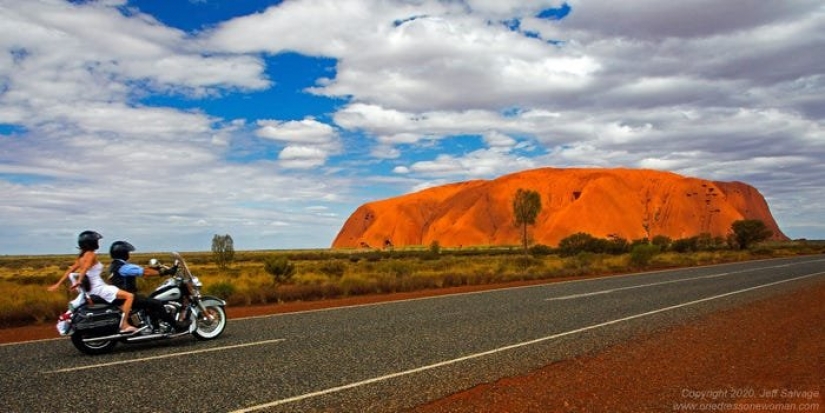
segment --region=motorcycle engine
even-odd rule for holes
[[[165,310],[170,314],[177,318],[182,306],[178,303],[172,302],[168,302],[164,304],[164,306]]]

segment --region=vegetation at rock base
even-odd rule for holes
[[[525,256],[522,246],[443,248],[437,244],[388,250],[335,249],[234,252],[232,269],[220,268],[211,252],[182,252],[191,270],[204,283],[205,293],[226,299],[230,306],[254,305],[301,300],[316,300],[367,294],[378,294],[460,286],[626,273],[658,269],[713,264],[751,259],[825,253],[825,241],[756,242],[742,250],[732,236],[730,240],[701,235],[683,240],[656,239],[643,240],[601,239],[585,234],[577,234],[557,247],[532,245]],[[58,292],[47,292],[46,287],[58,279],[75,257],[71,255],[45,255],[41,256],[0,256],[0,327],[54,322],[73,296],[65,289]],[[154,257],[171,264],[168,253],[134,253],[132,261],[141,264]],[[138,286],[145,294],[161,283],[157,278],[141,279]]]

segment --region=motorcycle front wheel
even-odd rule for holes
[[[75,333],[71,335],[71,340],[74,346],[80,351],[89,355],[96,355],[108,353],[113,349],[116,344],[116,341],[110,340],[104,340],[84,341],[84,338],[88,338],[87,335],[75,332]]]
[[[204,340],[208,340],[216,338],[223,333],[226,326],[227,320],[226,314],[223,306],[217,305],[207,305],[206,308],[207,314],[211,316],[211,319],[204,314],[197,315],[196,324],[196,328],[192,333],[197,339]]]

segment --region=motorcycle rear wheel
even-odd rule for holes
[[[224,331],[227,321],[226,313],[223,307],[219,305],[207,305],[206,310],[212,317],[211,321],[200,314],[196,321],[196,327],[192,333],[193,336],[201,340],[208,340],[216,338]]]
[[[83,339],[88,336],[77,332],[71,335],[71,340],[74,346],[80,351],[89,355],[96,355],[108,353],[113,349],[117,342],[113,340],[84,341]]]

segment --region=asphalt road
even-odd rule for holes
[[[290,314],[231,320],[224,335],[213,342],[185,338],[146,344],[118,345],[112,354],[92,357],[77,352],[67,338],[0,346],[0,412],[64,412],[75,411],[172,412],[299,411],[396,412],[478,384],[530,371],[553,362],[592,352],[644,332],[660,329],[698,316],[825,281],[825,255],[759,261],[622,276]]]

